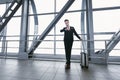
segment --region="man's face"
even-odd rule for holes
[[[69,21],[65,21],[65,25],[68,26],[69,26]]]

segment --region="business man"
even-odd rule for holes
[[[66,62],[65,69],[70,69],[70,65],[71,61],[70,62],[71,56],[71,51],[73,42],[74,38],[73,40],[73,35],[74,33],[76,37],[77,36],[78,39],[81,40],[82,40],[80,36],[79,36],[74,28],[75,27],[70,26],[69,24],[69,20],[67,19],[65,19],[64,22],[66,26],[65,28],[64,26],[64,28],[60,30],[60,32],[64,32],[64,42],[65,50],[66,58]]]

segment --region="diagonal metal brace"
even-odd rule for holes
[[[19,8],[21,6],[22,2],[22,0],[14,0],[6,11],[3,15],[0,21],[2,22],[0,26],[0,33],[2,31],[9,21],[13,16]]]

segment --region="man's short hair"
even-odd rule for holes
[[[68,19],[65,19],[64,22],[69,21]]]

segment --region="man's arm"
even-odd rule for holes
[[[60,30],[60,32],[64,32],[65,30],[65,28],[64,28]]]
[[[74,28],[73,27],[73,31],[76,37],[80,40],[82,40],[80,36],[79,36]]]

